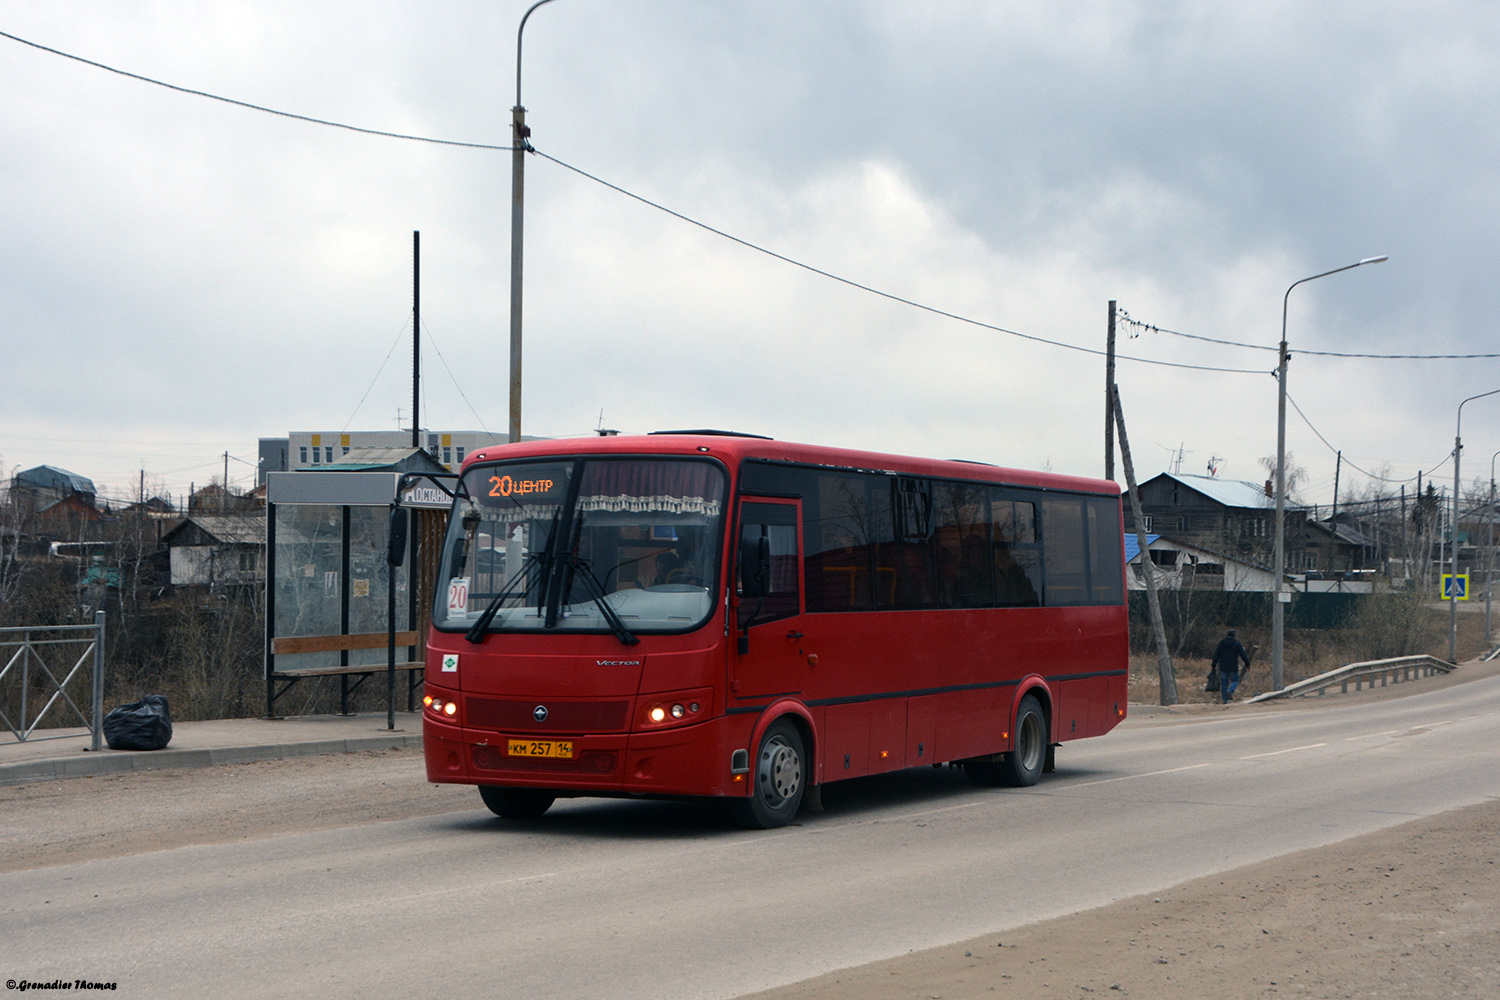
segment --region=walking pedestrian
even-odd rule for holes
[[[1234,629],[1228,629],[1226,636],[1219,642],[1210,665],[1219,673],[1219,686],[1222,703],[1230,702],[1239,682],[1239,670],[1241,659],[1247,668],[1251,661],[1243,646],[1238,640]]]

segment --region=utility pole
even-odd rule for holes
[[[1485,634],[1487,647],[1493,641],[1491,625],[1492,583],[1494,564],[1494,523],[1496,492],[1496,483],[1492,472],[1487,513],[1488,530],[1487,551],[1485,609]]]
[[[524,155],[533,149],[528,140],[531,132],[525,121],[525,108],[522,103],[522,40],[526,21],[536,9],[552,0],[538,0],[527,9],[521,20],[517,34],[516,79],[516,99],[512,111],[512,192],[511,273],[509,443],[517,443],[521,440],[522,354],[522,267],[524,200]]]
[[[228,455],[227,450],[224,453],[224,473],[222,481],[221,498],[220,508],[222,514],[227,510],[228,488]]]
[[[412,381],[413,405],[412,438],[412,448],[420,448],[420,422],[418,418],[420,399],[419,393],[420,371],[420,231],[413,231],[413,358]]]
[[[1411,575],[1410,564],[1410,559],[1406,520],[1407,516],[1405,487],[1403,482],[1400,488],[1400,504],[1399,515],[1401,527],[1401,548],[1403,563],[1408,581]]]
[[[1334,492],[1331,519],[1336,530],[1337,521],[1340,477],[1342,453],[1340,449],[1337,453]]]
[[[1112,387],[1114,417],[1118,425],[1122,461],[1126,477],[1136,531],[1142,571],[1146,584],[1149,606],[1158,654],[1160,704],[1165,706],[1178,704],[1175,676],[1168,647],[1156,588],[1155,571],[1150,556],[1128,439],[1117,387]]]
[[[1104,479],[1114,480],[1114,437],[1113,397],[1115,382],[1115,357],[1117,300],[1109,300],[1108,307],[1105,401],[1105,450]]]

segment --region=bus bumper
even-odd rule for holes
[[[745,775],[731,775],[730,721],[723,717],[680,728],[643,733],[573,736],[574,756],[569,760],[515,758],[506,753],[507,740],[523,735],[471,730],[445,724],[426,716],[423,725],[424,758],[429,782],[551,788],[580,793],[680,796],[746,795]]]

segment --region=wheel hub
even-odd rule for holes
[[[800,786],[801,772],[799,754],[790,746],[778,739],[768,743],[762,756],[760,773],[761,785],[770,801],[784,801],[794,796]]]

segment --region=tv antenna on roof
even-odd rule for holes
[[[1175,449],[1158,444],[1158,447],[1163,447],[1173,456],[1170,460],[1171,466],[1172,475],[1180,475],[1182,470],[1182,466],[1185,460],[1185,455],[1192,453],[1185,451],[1185,441]]]

